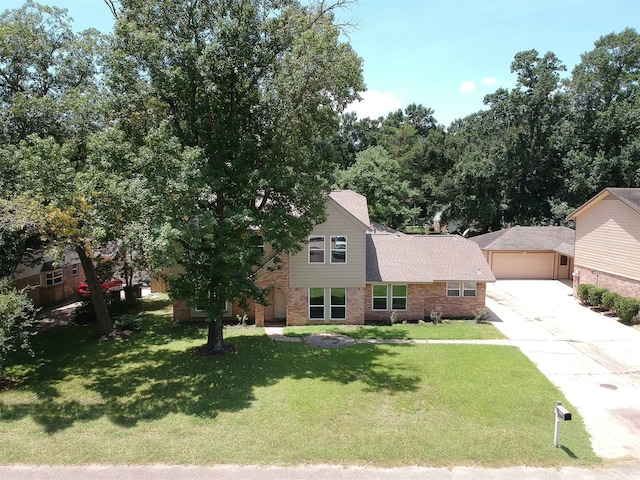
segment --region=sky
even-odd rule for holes
[[[516,83],[516,76],[509,71],[516,52],[534,49],[542,56],[549,51],[553,52],[567,68],[566,77],[580,60],[580,55],[593,49],[594,43],[599,37],[631,27],[640,30],[640,0],[360,0],[338,14],[338,22],[352,24],[343,40],[348,41],[363,60],[363,73],[367,91],[361,94],[363,100],[348,107],[361,118],[381,116],[414,103],[433,109],[436,120],[447,127],[455,119],[464,117],[484,108],[483,97],[499,88],[513,89]],[[113,20],[104,0],[40,0],[41,3],[67,8],[77,30],[92,27],[105,31],[111,31]],[[17,8],[23,4],[23,0],[3,0],[0,8]]]

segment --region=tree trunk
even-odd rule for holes
[[[88,285],[98,324],[99,330],[101,334],[107,334],[113,332],[113,324],[106,302],[105,298],[102,292],[98,281],[96,271],[92,259],[88,257],[85,247],[81,245],[76,245],[76,251],[79,256],[85,275],[86,280]]]
[[[209,320],[208,325],[208,335],[207,344],[206,348],[209,353],[223,353],[224,349],[223,328],[223,323],[222,318],[219,317],[213,320]]]

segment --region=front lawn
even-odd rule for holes
[[[302,337],[313,334],[322,333],[336,333],[360,339],[389,339],[434,340],[471,340],[504,339],[505,337],[499,330],[489,323],[479,323],[467,320],[447,320],[440,324],[434,324],[430,322],[419,324],[396,324],[392,326],[352,325],[323,325],[285,328],[285,336]]]
[[[592,466],[600,463],[592,451],[582,421],[574,409],[574,420],[562,426],[562,448],[553,448],[553,409],[557,399],[572,409],[560,393],[516,347],[440,344],[418,345],[360,345],[336,349],[316,349],[303,343],[279,342],[267,338],[261,328],[226,328],[225,335],[238,349],[237,353],[208,357],[198,356],[194,351],[205,339],[205,329],[172,325],[166,302],[148,301],[149,312],[141,317],[142,332],[108,341],[97,340],[91,327],[61,327],[34,337],[35,358],[19,357],[8,373],[22,381],[20,389],[0,392],[0,459],[1,463],[58,464],[150,464],[336,464],[388,466],[422,465],[427,466],[479,465],[492,467],[521,465],[542,466]]]

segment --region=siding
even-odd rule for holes
[[[576,219],[575,264],[616,275],[640,281],[640,255],[638,255],[640,242],[640,216],[617,199],[609,197],[602,200],[588,209]]]
[[[365,226],[354,217],[338,207],[331,199],[326,206],[327,221],[313,229],[312,235],[325,235],[325,264],[313,264],[308,262],[308,250],[306,245],[297,253],[290,256],[290,284],[291,288],[310,287],[364,287],[366,274],[366,241]],[[332,264],[329,259],[330,253],[330,236],[343,235],[347,237],[347,264]]]

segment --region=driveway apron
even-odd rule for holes
[[[640,457],[640,330],[621,324],[615,318],[581,305],[572,295],[572,287],[568,282],[540,280],[501,280],[487,286],[487,307],[494,313],[490,319],[507,337],[513,341],[564,394],[577,409],[590,435],[594,452],[603,458]]]

